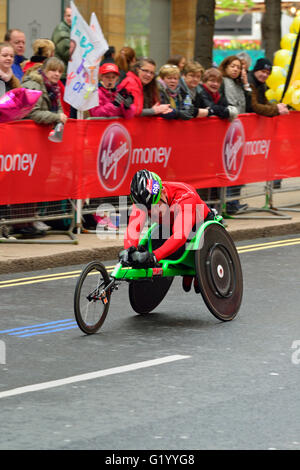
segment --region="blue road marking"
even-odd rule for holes
[[[14,328],[0,331],[0,334],[6,334],[19,337],[25,337],[44,334],[57,332],[70,329],[77,328],[77,324],[74,320],[70,319],[66,319],[64,320],[56,321],[39,324],[33,325]]]
[[[24,334],[19,334],[18,337],[27,337],[31,336],[40,335],[44,334],[57,332],[61,331],[66,330],[77,328],[77,325],[75,321],[73,325],[61,328],[59,328],[51,330],[43,331],[37,331],[32,333]]]

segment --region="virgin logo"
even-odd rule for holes
[[[123,126],[115,122],[106,129],[103,135],[99,146],[98,157],[98,173],[100,181],[106,190],[113,191],[117,189],[122,183],[126,177],[130,162],[131,148],[131,139],[129,134]]]
[[[232,181],[238,178],[243,165],[245,149],[245,138],[244,129],[242,124],[240,120],[235,119],[231,124],[226,133],[223,144],[223,165],[228,178]]]

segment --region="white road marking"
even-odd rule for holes
[[[0,393],[0,399],[2,398],[14,396],[32,392],[44,390],[83,381],[92,380],[98,378],[116,374],[123,373],[140,369],[168,363],[189,358],[192,356],[175,355],[131,364],[98,371],[88,373],[69,377],[62,379],[41,383],[25,386],[1,392]]]

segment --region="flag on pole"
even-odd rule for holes
[[[80,111],[84,111],[99,105],[98,91],[98,71],[101,58],[108,48],[108,45],[103,35],[102,31],[94,12],[91,17],[91,24],[88,25],[73,2],[71,0],[72,20],[70,43],[70,58],[68,64],[64,100],[76,109]]]
[[[293,84],[296,80],[300,80],[300,30],[299,30],[297,38],[295,42],[295,46],[294,46],[292,58],[290,63],[286,81],[285,84],[284,90],[281,98],[281,102],[283,100],[284,96],[288,89],[290,85],[294,85]]]

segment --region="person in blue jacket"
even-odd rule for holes
[[[15,55],[14,58],[14,63],[12,66],[13,74],[21,81],[24,73],[23,72],[21,64],[28,59],[23,55],[25,54],[26,40],[25,33],[18,29],[9,29],[5,35],[4,41],[10,43],[14,50]]]

